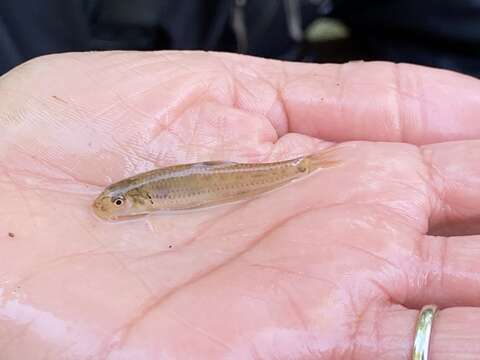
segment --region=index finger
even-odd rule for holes
[[[241,83],[246,71],[240,66],[253,68],[258,75],[277,88],[278,105],[271,105],[267,98],[262,100],[270,105],[265,112],[281,136],[285,132],[296,132],[331,141],[345,141],[354,140],[406,142],[416,144],[424,144],[455,140],[476,139],[480,137],[480,122],[477,117],[480,112],[480,81],[472,77],[449,71],[408,64],[397,64],[386,62],[353,62],[340,65],[334,64],[310,64],[289,62],[263,61],[254,58],[247,62],[247,58],[241,59],[241,65],[233,69],[237,79]],[[247,95],[243,85],[238,91],[236,104],[250,109],[253,103],[252,96]]]
[[[311,73],[306,73],[306,67],[289,64],[287,70],[291,79],[282,90],[282,95],[289,121],[289,130],[333,141],[357,140],[394,141],[422,144],[463,139],[477,139],[480,135],[480,122],[478,116],[480,109],[480,82],[476,79],[453,72],[406,64],[354,62],[343,65],[319,65],[315,68],[310,65]]]

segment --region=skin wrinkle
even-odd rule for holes
[[[359,247],[349,244],[340,243],[336,243],[331,246],[338,247],[336,246],[343,247],[353,250],[357,252],[360,252],[374,258],[375,259],[388,265],[397,270],[401,270],[399,266],[388,260],[366,249],[363,249]],[[400,272],[403,273],[403,271]]]
[[[354,351],[356,350],[356,343],[358,335],[359,325],[358,323],[360,318],[359,315],[360,315],[356,309],[355,300],[354,302],[353,292],[347,287],[343,290],[347,295],[348,300],[351,310],[350,312],[355,315],[351,321],[347,321],[347,323],[342,323],[342,326],[350,330],[353,325],[353,331],[347,331],[347,339],[349,340],[342,343],[346,344],[348,343],[347,351],[350,353],[343,358],[353,358]]]
[[[196,332],[205,337],[212,342],[216,344],[224,349],[231,351],[232,351],[232,348],[226,343],[224,341],[205,330],[189,322],[185,319],[177,314],[176,312],[172,311],[166,313],[168,315],[172,318],[179,323],[183,325],[187,328]]]
[[[228,85],[228,87],[227,87],[230,91],[230,105],[235,108],[238,108],[238,101],[239,97],[238,92],[238,86],[235,81],[236,79],[234,74],[233,73],[232,69],[229,68],[222,58],[214,55],[212,55],[212,56],[220,65],[225,71],[226,77],[226,81]]]
[[[119,100],[115,103],[115,107],[119,105],[124,105],[125,102],[130,101],[130,99],[135,98],[141,95],[145,96],[149,93],[157,90],[157,88],[161,88],[165,86],[164,82],[160,82],[139,91],[132,93],[127,96],[121,96]],[[173,108],[179,108],[188,109],[188,105],[198,102],[198,99],[194,96],[192,96],[192,93],[188,93],[187,95],[181,96],[185,98],[180,103],[176,102]],[[180,114],[179,114],[171,121],[175,122],[182,114],[184,110],[182,110]],[[149,120],[157,118],[147,114]],[[199,86],[194,86],[191,88],[197,90]],[[167,128],[172,124],[167,124],[166,126]],[[116,91],[114,94],[118,94]]]
[[[162,251],[140,257],[135,259],[135,262],[140,261],[155,259],[157,259],[174,251],[178,252],[185,249],[189,247],[196,241],[208,236],[209,232],[213,229],[225,219],[243,209],[253,201],[253,199],[249,199],[226,211],[222,214],[210,220],[205,221],[204,223],[200,224],[201,229],[188,238],[179,246],[177,245],[174,250],[168,251]]]
[[[409,228],[414,230],[417,232],[423,232],[417,228],[422,228],[420,225],[417,217],[410,216],[404,212],[397,209],[387,204],[382,204],[377,202],[365,201],[357,201],[355,202],[351,201],[347,204],[361,207],[364,206],[369,206],[373,207],[377,212],[379,208],[385,211],[383,212],[391,216],[393,216],[402,224]],[[419,219],[422,220],[423,224],[423,219]],[[413,226],[415,223],[415,227]]]
[[[387,302],[394,303],[400,303],[403,302],[395,299],[396,297],[392,295],[390,291],[380,282],[375,279],[369,279],[369,282],[375,286],[379,291],[381,293],[383,293],[383,296]],[[407,282],[408,280],[409,279],[404,280]],[[405,277],[407,278],[406,274]],[[403,270],[402,273],[404,273]]]
[[[401,87],[400,76],[401,68],[399,64],[396,63],[392,65],[392,70],[394,82],[394,91],[391,95],[395,103],[395,109],[392,115],[392,117],[394,124],[394,128],[398,129],[397,142],[404,142],[406,137],[405,134],[405,126],[404,121],[405,123],[405,118],[402,114],[402,110],[403,106],[401,106],[400,101],[400,95]]]
[[[258,96],[251,90],[244,85],[243,82],[236,78],[232,75],[234,77],[235,83],[235,87],[234,85],[235,90],[236,98],[234,103],[233,106],[246,112],[252,112],[242,107],[240,107],[238,98],[239,98],[239,89],[243,90],[243,92],[251,96],[249,97],[255,98]],[[256,112],[253,113],[256,114]]]
[[[142,309],[139,314],[134,316],[111,335],[110,340],[105,344],[104,349],[98,356],[101,359],[107,359],[110,353],[126,344],[132,331],[143,321],[147,318],[147,316],[160,308],[162,304],[169,300],[180,291],[184,291],[191,286],[210,276],[227,265],[242,257],[247,253],[251,251],[255,248],[267,237],[299,216],[303,215],[313,210],[307,209],[291,215],[282,219],[248,243],[244,248],[218,264],[213,266],[197,275],[192,277],[187,281],[168,291],[162,295],[152,299],[153,301]]]
[[[447,259],[449,248],[448,246],[449,242],[449,237],[442,237],[438,239],[441,243],[442,245],[440,251],[441,253],[439,266],[440,272],[440,280],[439,278],[441,288],[444,288],[445,278]]]
[[[290,127],[291,119],[291,115],[289,114],[288,107],[285,102],[285,96],[283,90],[278,88],[274,90],[276,90],[277,98],[282,110],[281,110],[284,115],[285,123],[283,127],[285,129],[284,133],[279,133],[278,136],[283,136],[283,135],[291,133]],[[272,108],[273,106],[275,104],[272,104]]]
[[[254,98],[258,96],[257,95],[244,86],[242,81],[240,81],[235,75],[233,70],[225,63],[223,59],[219,56],[211,55],[221,63],[225,70],[227,74],[231,74],[228,78],[230,84],[231,82],[231,89],[232,106],[239,109],[246,110],[239,106],[239,102],[238,100],[239,96],[238,87],[240,87]],[[270,123],[277,133],[277,138],[278,138],[285,134],[289,133],[288,126],[289,122],[289,118],[286,109],[281,91],[282,86],[279,87],[274,85],[267,79],[263,77],[261,73],[258,73],[257,76],[260,79],[272,89],[276,92],[276,100],[278,100],[282,108],[282,112],[286,120],[286,124],[283,127],[287,128],[285,132],[278,132],[276,128],[273,124],[274,120],[270,119],[266,116]],[[280,68],[283,74],[285,73],[284,62],[280,62]],[[275,106],[275,100],[271,106],[269,110],[266,114]],[[286,78],[285,74],[284,78]]]
[[[307,332],[309,328],[308,322],[302,314],[301,307],[300,305],[296,304],[293,298],[290,294],[289,291],[282,286],[278,283],[275,283],[275,287],[283,293],[288,301],[290,305],[290,310],[291,308],[301,326],[304,331]]]
[[[35,183],[35,190],[46,190],[57,193],[64,193],[69,191],[65,189],[58,190],[58,185],[77,185],[79,189],[83,189],[89,186],[94,186],[96,190],[95,192],[103,188],[103,186],[91,185],[80,185],[77,180],[60,178],[50,177],[50,180],[57,185],[55,189],[47,188],[48,187],[42,188],[39,182]],[[15,179],[20,183],[23,181],[18,181],[23,178],[30,180],[36,179],[37,181],[46,180],[42,176],[35,172],[23,169],[21,170],[15,169]],[[0,183],[11,184],[13,178],[11,174],[7,179],[0,179]],[[3,169],[4,172],[6,172],[7,167],[0,164],[0,169]]]
[[[428,119],[427,114],[426,107],[425,98],[425,87],[423,83],[423,79],[421,74],[419,74],[419,68],[414,68],[413,72],[416,76],[415,77],[417,84],[418,97],[422,100],[418,102],[419,106],[418,115],[413,119]],[[418,133],[417,138],[422,138],[424,134],[428,133],[428,129],[425,129],[425,122],[421,120],[419,122],[418,120],[411,123],[415,123],[418,127],[423,128],[423,131],[419,130]],[[406,142],[409,139],[405,139]]]
[[[418,252],[415,254],[418,260],[416,263],[419,270],[415,273],[417,274],[414,279],[414,286],[407,287],[408,292],[417,292],[417,294],[410,294],[407,296],[408,300],[404,305],[412,309],[418,309],[419,307],[417,298],[424,296],[431,296],[429,291],[433,288],[441,288],[444,275],[444,270],[442,262],[445,257],[443,253],[445,249],[444,245],[442,245],[440,251],[433,251],[432,241],[427,241],[430,237],[422,234],[417,242],[418,246],[416,248]],[[441,305],[437,301],[437,305]],[[418,292],[421,290],[420,295]]]
[[[370,298],[362,308],[359,312],[353,307],[355,314],[356,318],[354,318],[352,322],[353,329],[351,332],[349,343],[350,353],[350,358],[355,359],[357,351],[362,351],[358,349],[361,344],[359,344],[359,332],[362,327],[362,324],[366,321],[365,318],[371,307],[374,300]],[[350,296],[349,296],[351,304],[354,304],[354,298],[352,293],[347,290]],[[375,301],[373,308],[378,307],[378,303]],[[361,346],[365,348],[365,345]],[[378,353],[378,347],[376,352]]]
[[[227,142],[225,136],[228,133],[227,128],[228,117],[225,115],[223,115],[217,119],[216,118],[214,123],[213,120],[207,121],[213,128],[217,129],[218,134],[214,141],[212,138],[212,145],[216,143],[221,144],[221,149],[223,150],[222,155],[228,147],[226,146]],[[191,148],[193,143],[198,149],[198,147],[202,148],[203,147],[209,150],[215,149],[215,146],[211,147],[209,143],[208,146],[200,144],[195,144],[195,134],[192,134],[190,141],[188,141],[189,146],[186,148]],[[193,131],[198,131],[198,122],[195,122]],[[203,107],[198,111],[204,111],[205,109]],[[188,156],[189,152],[187,152],[187,158],[191,158]],[[222,158],[227,158],[224,154]],[[212,106],[220,106],[216,104]]]
[[[38,115],[51,115],[43,108],[50,108],[49,103],[45,102],[44,98],[29,93],[28,98],[23,105],[27,107],[35,108],[35,104],[40,107],[35,110]],[[18,97],[20,98],[25,96],[25,92],[12,88],[0,87],[0,96],[3,91],[6,96],[11,98]],[[17,130],[20,125],[29,125],[28,118],[26,117],[24,112],[19,112],[19,110],[16,106],[14,114],[16,118],[15,125]],[[5,123],[4,119],[1,120],[0,125],[4,125]],[[9,123],[7,120],[7,124]]]
[[[130,100],[134,96],[126,97],[125,97],[119,93],[119,92],[112,88],[112,92],[116,95],[114,96],[119,99],[118,100],[117,104],[123,107],[127,110],[132,112],[137,115],[138,115],[148,121],[152,120],[153,118],[151,115],[143,111],[132,103],[131,104]]]
[[[153,167],[156,163],[151,159],[142,155],[132,146],[128,147],[124,150],[124,146],[121,141],[117,140],[114,134],[112,134],[111,139],[113,143],[118,146],[113,147],[113,149],[121,149],[121,151],[118,151],[119,155],[123,155],[122,157],[125,159],[129,159],[133,156],[141,160],[145,161],[145,162]],[[129,161],[127,162],[133,165],[135,161]]]
[[[415,305],[415,299],[412,300],[411,294],[412,290],[416,290],[417,281],[420,280],[417,278],[425,275],[422,273],[418,272],[417,276],[414,277],[408,276],[408,283],[407,290],[404,301],[398,303],[403,305],[409,309],[418,309]],[[421,255],[423,251],[422,247],[425,234],[418,234],[417,238],[413,242],[412,256],[414,257],[413,263],[417,269],[419,267],[419,263],[418,259],[422,259]],[[407,263],[406,266],[411,266],[411,263]]]
[[[279,104],[281,109],[281,114],[284,115],[279,117],[285,119],[283,126],[279,124],[280,129],[276,130],[277,134],[278,137],[283,136],[289,133],[289,127],[290,119],[283,97],[283,93],[277,88],[275,88],[276,97],[275,98],[267,112],[268,115],[277,104]],[[269,118],[270,122],[271,123],[273,128],[275,129],[274,123],[274,119]],[[280,124],[280,122],[277,118],[277,122],[279,122]]]
[[[439,208],[447,205],[446,196],[446,179],[442,176],[440,170],[433,164],[430,154],[425,153],[428,148],[429,152],[431,150],[427,147],[422,145],[419,149],[420,158],[426,171],[428,178],[429,189],[431,190],[430,200],[429,225],[429,229],[432,225],[432,217],[438,217],[442,215],[435,215],[435,212],[440,212]]]
[[[138,64],[135,64],[129,68],[128,67],[121,71],[123,72],[120,72],[124,75],[129,76],[131,72],[132,73],[138,77],[145,77],[145,74],[140,71],[140,68],[144,67]],[[148,65],[152,65],[156,63],[158,64],[160,62],[150,62],[147,66],[148,68]]]
[[[383,318],[380,316],[381,313],[386,311],[385,307],[377,306],[378,307],[374,307],[374,318],[372,327],[373,329],[373,333],[375,338],[374,343],[379,344],[379,346],[376,346],[376,357],[378,360],[380,353],[381,355],[381,338],[380,334],[384,332],[380,331],[381,321],[379,321]]]
[[[31,272],[29,276],[28,274],[23,278],[21,279],[22,283],[30,280],[41,272],[40,266],[54,266],[58,264],[75,258],[84,256],[103,255],[111,255],[113,256],[118,253],[120,254],[124,252],[120,251],[112,251],[96,252],[100,249],[105,249],[108,247],[100,241],[96,235],[85,226],[82,222],[78,220],[78,222],[83,230],[89,235],[96,240],[99,246],[91,249],[80,252],[64,255],[51,259],[44,263],[40,265],[36,270]],[[73,216],[70,216],[70,219],[75,220]]]
[[[415,230],[419,232],[424,232],[424,230],[428,228],[428,216],[426,211],[422,211],[420,220],[415,214],[410,216],[410,212],[401,207],[390,205],[386,205],[387,208],[390,208],[392,213],[394,213],[404,219],[405,219],[407,224],[416,224]],[[408,186],[411,190],[415,190],[412,192],[416,192],[416,188],[412,186]],[[409,201],[402,201],[401,204],[409,204]],[[420,208],[420,206],[416,206],[416,208]],[[391,183],[395,183],[392,180]]]
[[[161,58],[162,57],[168,61],[173,65],[177,67],[181,68],[187,71],[187,73],[195,75],[200,74],[202,74],[202,71],[199,71],[199,69],[195,67],[191,67],[187,65],[183,62],[179,62],[175,59],[171,58],[168,53],[160,53]],[[197,52],[194,51],[190,53],[193,56],[198,56]]]
[[[97,249],[107,248],[106,247],[93,232],[89,231],[80,220],[78,222],[84,230],[87,233],[101,245],[99,247],[84,252],[61,256],[50,260],[33,270],[28,274],[16,282],[16,286],[24,286],[25,283],[30,281],[44,272],[48,270],[55,270],[56,265],[61,264],[73,258],[96,255],[106,255],[111,257],[124,271],[132,276],[146,292],[152,296],[154,296],[154,292],[146,282],[138,275],[130,270],[126,264],[124,264],[122,260],[117,257],[116,252],[111,251],[100,253],[94,251]]]
[[[439,167],[434,164],[431,158],[433,153],[431,148],[428,145],[420,147],[420,152],[430,179],[431,189],[433,194],[431,202],[432,203],[429,221],[429,234],[434,235],[455,235],[455,228],[452,233],[449,229],[449,224],[457,224],[460,222],[474,219],[468,219],[461,211],[459,205],[451,205],[446,194],[451,187],[456,184],[453,180],[449,180],[442,175],[442,172]]]
[[[194,155],[194,149],[192,149],[192,144],[196,143],[195,142],[195,140],[198,136],[198,132],[199,122],[194,122],[193,125],[193,127],[191,127],[191,134],[189,140],[185,142],[188,144],[190,144],[185,147],[185,157],[188,158],[192,158],[192,155]]]
[[[388,311],[390,312],[393,305],[391,302],[387,301],[385,304],[381,304],[372,308],[374,309],[373,314],[374,314],[372,324],[373,334],[374,338],[373,343],[377,344],[376,349],[375,358],[381,358],[380,356],[384,354],[386,350],[382,350],[382,338],[380,334],[384,334],[381,328],[384,320],[383,314]]]
[[[168,164],[172,162],[173,161],[168,160],[167,153],[169,152],[165,151],[165,153],[159,152],[155,158],[155,164]],[[179,144],[180,144],[179,147],[183,146],[184,148],[186,145],[185,140],[183,139],[181,135],[178,134],[170,129],[165,129],[165,132],[170,136],[174,137]],[[152,142],[157,141],[158,136],[160,136],[160,134],[156,135],[153,139],[146,143],[146,147],[148,147]]]
[[[222,116],[218,118],[222,120],[217,120],[217,121],[214,125],[212,124],[218,131],[219,136],[218,137],[218,143],[222,144],[221,147],[224,153],[225,149],[226,139],[225,133],[226,135],[226,128],[225,117],[223,114]],[[209,120],[212,121],[214,120]]]
[[[183,120],[184,120],[184,116],[187,111],[192,111],[198,109],[198,111],[209,104],[203,97],[208,92],[208,88],[201,93],[196,96],[192,97],[192,99],[188,101],[183,101],[183,103],[176,106],[177,109],[180,109],[180,111],[175,113],[175,115],[172,120],[165,124],[159,125],[159,131],[153,134],[152,139],[146,144],[147,146],[161,135],[165,131],[181,139],[181,136],[175,133],[172,129],[175,124]],[[205,101],[200,105],[200,100]],[[182,141],[186,143],[182,137]]]
[[[62,115],[66,109],[70,110],[71,109],[75,111],[71,112],[76,115],[79,120],[86,119],[87,119],[91,116],[79,106],[73,97],[68,97],[68,101],[63,99],[63,103],[67,105],[60,107],[56,105],[56,104],[49,108],[50,111],[53,111],[53,114],[57,115],[61,115],[58,117],[60,118],[64,117]]]
[[[148,67],[151,65],[160,65],[167,64],[167,65],[172,62],[170,60],[162,61],[161,60],[162,57],[161,54],[155,54],[155,55],[148,58],[148,61],[142,61],[136,60],[132,65],[132,63],[131,59],[129,59],[123,63],[122,64],[122,69],[123,67],[122,73],[126,74],[131,71],[141,76],[149,76],[149,73],[148,75],[139,70],[140,69],[144,67]],[[131,66],[124,67],[124,65],[129,65]]]
[[[87,185],[90,185],[98,187],[102,186],[102,184],[98,184],[90,182],[86,180],[80,179],[66,170],[65,168],[53,165],[46,159],[37,157],[23,150],[19,145],[15,145],[15,151],[21,154],[30,158],[36,162],[40,163],[47,167],[60,172],[61,174],[65,175],[70,179],[78,183],[83,183]],[[35,173],[40,176],[44,176],[47,178],[49,177],[40,172],[41,173]],[[14,178],[10,177],[13,183],[15,183]]]
[[[25,205],[24,208],[26,208],[26,212],[29,213],[29,217],[33,222],[34,227],[38,227],[37,219],[36,218],[33,214],[33,212],[31,204],[29,199],[25,196],[21,190],[19,185],[15,182],[14,178],[11,175],[8,169],[4,167],[4,171],[3,171],[10,180],[11,183],[16,190],[16,194],[17,192],[22,198]]]
[[[127,115],[125,111],[122,110],[121,114],[118,116],[117,117],[115,123],[111,125],[110,124],[106,130],[109,132],[109,137],[112,138],[114,137],[113,134],[118,133],[120,132],[117,130],[120,130],[125,127],[125,122],[127,121],[122,118],[127,116],[124,115]]]
[[[434,287],[442,288],[445,280],[445,274],[446,262],[448,247],[448,237],[424,235],[422,240],[423,246],[420,246],[421,253],[418,255],[420,259],[420,267],[423,267],[425,273],[431,274],[430,278],[433,278],[432,283],[436,283],[437,285],[427,284],[424,286],[425,290],[424,291],[428,293],[428,289]],[[433,248],[436,251],[432,251]]]
[[[109,105],[105,105],[103,108],[99,108],[97,112],[92,112],[90,115],[85,117],[91,119],[92,122],[99,122],[96,120],[103,120],[103,117],[108,114],[108,113],[114,109],[117,109],[118,106],[121,105],[120,100],[116,100],[118,101],[113,102]]]
[[[61,60],[63,56],[67,57],[70,60],[77,62],[81,67],[90,66],[89,58],[85,57],[82,53],[72,52],[67,52],[62,55],[60,54],[49,54],[40,56],[26,62],[25,64],[33,64],[37,62],[41,65],[45,62],[46,64],[58,58]],[[106,65],[102,67],[99,66],[100,62],[96,65],[98,66],[98,70],[102,70],[114,68],[118,63],[128,63],[130,59],[126,60],[116,61],[115,62],[115,57],[112,57],[114,60],[107,63],[111,66]],[[107,57],[107,53],[99,53],[97,56],[101,59]],[[112,51],[111,55],[114,55]],[[101,74],[104,71],[100,71]]]
[[[418,102],[422,102],[431,106],[436,106],[433,102],[428,100],[425,96],[421,96],[418,94],[413,94],[405,90],[396,88],[397,85],[385,84],[385,89],[390,90],[395,93],[396,97],[401,98],[406,98],[412,100],[417,100]],[[369,83],[363,83],[356,81],[351,84],[358,85],[372,85]],[[407,75],[401,75],[397,73],[398,82],[401,83],[401,79]],[[408,142],[407,137],[404,137],[401,142]],[[420,118],[420,115],[412,117],[415,119]],[[402,70],[402,74],[407,74],[405,70]],[[397,64],[400,69],[402,64]],[[404,119],[404,116],[400,116],[401,119]],[[405,122],[402,122],[402,125],[405,126]],[[404,102],[400,101],[400,105]],[[400,114],[404,112],[400,111]],[[395,142],[399,142],[397,139]]]
[[[240,297],[250,299],[261,302],[265,304],[271,305],[273,304],[278,305],[281,303],[278,301],[272,300],[268,299],[268,300],[263,298],[257,297],[244,292],[241,292],[240,290],[234,289],[240,293]]]
[[[145,143],[145,148],[147,148],[153,143],[151,142],[157,141],[158,137],[163,134],[166,133],[178,139],[180,139],[180,135],[176,134],[176,133],[171,131],[170,124],[174,120],[168,120],[168,117],[166,117],[166,124],[162,124],[162,123],[159,119],[155,118],[155,120],[159,123],[155,127],[151,132],[151,136],[149,140]]]
[[[115,63],[108,64],[101,67],[99,66],[96,68],[92,67],[91,64],[83,61],[84,58],[80,57],[69,56],[69,58],[80,63],[80,66],[76,69],[80,69],[83,77],[91,82],[91,84],[98,84],[98,74],[104,74],[106,70],[113,69],[115,65]],[[47,65],[51,65],[52,60],[56,61],[58,57],[61,61],[61,55],[55,54],[51,55],[45,55],[34,59],[32,64],[35,68],[36,64],[34,63],[38,61],[38,66],[41,67],[44,65],[44,60],[47,60]],[[53,65],[53,71],[55,71],[55,65]],[[92,75],[91,72],[95,72]]]
[[[327,283],[329,285],[330,285],[335,288],[340,289],[339,285],[329,280],[316,276],[313,275],[306,272],[301,272],[290,270],[285,269],[279,266],[270,265],[257,263],[248,262],[244,260],[238,260],[247,263],[250,267],[267,269],[274,270],[278,271],[285,274],[292,275],[302,278],[311,279]]]
[[[87,69],[92,71],[93,75],[87,72],[87,76],[91,77],[95,81],[98,74],[104,74],[109,75],[114,73],[118,73],[122,75],[126,74],[132,68],[146,65],[147,61],[140,61],[143,57],[140,52],[133,51],[129,51],[128,54],[125,52],[120,56],[121,60],[117,61],[109,61],[104,63],[107,65],[103,65],[104,61],[96,62],[86,62],[80,61]],[[151,58],[155,59],[150,63],[158,63],[159,56],[157,54],[151,57]]]
[[[98,248],[93,249],[82,252],[69,254],[60,256],[49,260],[39,265],[34,269],[28,273],[23,276],[11,286],[14,288],[17,287],[25,287],[26,284],[36,277],[41,275],[43,271],[47,271],[50,267],[54,267],[59,264],[62,264],[67,261],[80,257],[86,256],[90,257],[92,256],[99,255],[99,256],[108,254],[108,252],[102,253],[98,253],[94,251]]]
[[[110,251],[105,254],[106,255],[113,259],[115,263],[135,280],[150,296],[154,296],[154,291],[146,282],[142,277],[130,269],[127,264],[118,257],[115,252]],[[106,247],[104,243],[100,239],[93,231],[89,231],[84,225],[80,219],[76,222],[79,223],[84,231],[91,236],[91,238],[95,240],[95,242],[99,244],[99,248]]]
[[[124,162],[123,165],[126,170],[131,171],[133,170],[135,161],[132,161],[132,158],[135,157],[148,163],[152,164],[151,160],[138,155],[135,151],[126,149],[122,146],[122,143],[117,140],[113,134],[110,138],[112,144],[118,146],[111,146],[107,149],[105,146],[105,151],[111,151],[112,154],[117,157],[122,158]],[[105,187],[108,183],[112,182],[112,176],[104,176],[105,182],[97,186]]]
[[[380,356],[384,355],[386,350],[382,350],[382,343],[380,334],[384,332],[381,331],[383,317],[381,316],[385,311],[386,313],[386,307],[384,306],[377,306],[375,307],[374,308],[374,316],[372,324],[374,338],[373,342],[377,344],[376,351],[376,359],[381,359],[382,357]],[[391,305],[390,301],[386,302]]]

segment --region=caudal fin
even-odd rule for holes
[[[312,172],[318,169],[322,169],[340,166],[342,162],[338,156],[338,152],[336,146],[332,146],[319,152],[306,156],[305,159],[308,163],[309,172]]]

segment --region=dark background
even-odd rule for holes
[[[196,49],[236,52],[278,59],[317,62],[344,62],[350,60],[384,60],[415,63],[454,70],[480,77],[480,1],[472,0],[232,0],[0,0],[0,74],[29,59],[43,54],[74,51],[123,49],[128,50]],[[307,36],[315,23],[324,24],[314,37]]]

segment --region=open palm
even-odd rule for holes
[[[111,52],[95,54],[69,54],[45,57],[20,66],[0,79],[0,358],[6,359],[408,359],[419,307],[432,302],[444,307],[436,323],[432,347],[434,359],[465,359],[465,353],[451,353],[461,348],[474,358],[480,356],[479,336],[471,331],[480,324],[480,310],[463,306],[480,306],[480,238],[476,236],[480,214],[480,162],[479,83],[474,79],[434,69],[384,63],[354,63],[341,66],[287,63],[218,53],[182,52],[138,53]],[[331,146],[342,166],[323,170],[274,192],[240,203],[185,214],[153,215],[131,221],[108,223],[95,217],[90,204],[104,186],[133,174],[161,166],[207,160],[259,162],[293,158]]]

